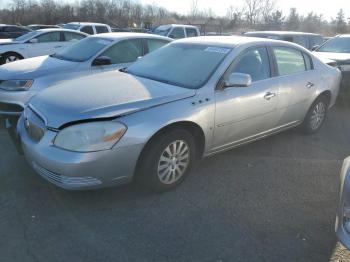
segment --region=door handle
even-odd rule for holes
[[[308,82],[306,85],[307,88],[309,89],[313,87],[315,85],[311,82]]]
[[[61,48],[63,46],[56,46],[53,48]]]
[[[276,93],[267,92],[264,97],[265,100],[269,100],[276,96]]]

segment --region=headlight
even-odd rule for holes
[[[57,147],[68,150],[78,152],[92,152],[97,151],[108,150],[112,148],[122,137],[127,130],[126,126],[119,122],[111,121],[104,121],[102,122],[94,122],[74,125],[66,128],[59,132],[54,141],[54,145]]]
[[[32,80],[2,80],[4,81],[0,81],[0,88],[9,91],[25,91],[29,89],[33,84],[34,81]]]

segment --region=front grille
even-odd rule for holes
[[[13,113],[21,113],[23,111],[23,107],[19,105],[10,103],[1,103],[0,101],[0,111],[4,112]]]
[[[102,183],[99,179],[91,177],[69,177],[57,174],[50,171],[40,166],[33,162],[32,165],[35,171],[41,176],[54,184],[58,185],[59,186],[71,188],[79,188],[83,187],[96,186],[102,184]]]
[[[44,121],[34,112],[29,108],[27,107],[24,112],[24,125],[29,137],[35,142],[39,142],[41,140],[45,133],[46,129]]]

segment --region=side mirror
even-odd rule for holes
[[[315,51],[319,46],[320,45],[316,45],[312,47],[312,51]]]
[[[38,39],[36,38],[32,38],[34,39],[30,39],[29,42],[30,43],[38,43]]]
[[[98,66],[111,65],[112,63],[112,61],[110,57],[104,56],[100,56],[102,57],[98,57],[92,62],[92,66]]]
[[[252,83],[252,79],[250,75],[249,74],[237,73],[232,73],[224,83],[224,88],[231,87],[247,87],[251,85]]]

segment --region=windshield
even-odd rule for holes
[[[75,30],[79,29],[80,25],[78,24],[65,24],[63,27],[63,28],[68,29]]]
[[[171,27],[169,26],[161,26],[157,27],[154,31],[155,34],[163,36],[167,36],[169,32],[171,29]]]
[[[315,51],[320,52],[324,52],[343,53],[350,53],[350,37],[336,37],[334,38],[329,40],[325,43],[318,49]]]
[[[213,46],[194,44],[171,44],[151,53],[135,63],[128,68],[128,72],[134,75],[170,84],[193,89],[197,89],[206,83],[225,57],[233,49]]]
[[[113,41],[111,40],[101,38],[93,37],[88,37],[62,50],[51,56],[62,60],[65,60],[77,62],[81,62],[86,61],[95,55],[106,47],[110,45]]]
[[[30,39],[38,34],[38,32],[34,31],[35,32],[30,32],[25,34],[21,36],[16,38],[15,41],[20,41],[18,42],[26,41]]]

